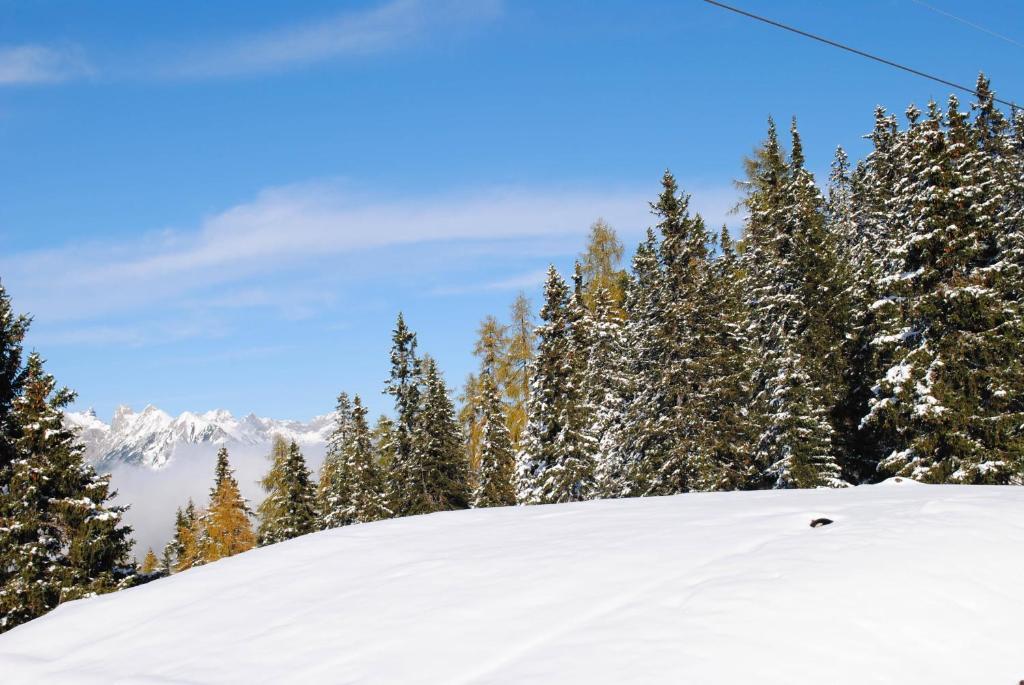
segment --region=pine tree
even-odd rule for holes
[[[125,587],[135,571],[129,562],[131,529],[120,523],[124,508],[110,505],[109,478],[99,476],[83,459],[83,448],[72,431],[63,425],[63,409],[75,400],[74,392],[57,386],[54,377],[45,371],[42,358],[33,352],[27,359],[20,391],[12,403],[13,431],[17,437],[13,446],[16,457],[8,466],[9,476],[0,497],[0,631],[6,630],[50,610],[62,601]]]
[[[412,437],[412,450],[407,466],[408,479],[405,490],[408,495],[403,508],[395,513],[401,516],[414,515],[469,507],[471,497],[468,462],[463,450],[463,437],[456,419],[454,406],[433,359],[426,357],[421,362],[423,390]]]
[[[481,377],[483,398],[482,415],[483,421],[479,471],[473,501],[474,507],[510,506],[516,504],[515,489],[515,457],[506,421],[504,404],[501,399],[497,385],[490,372],[485,371]]]
[[[250,520],[250,511],[241,493],[228,460],[228,450],[222,446],[218,452],[215,475],[215,483],[211,491],[209,506],[203,518],[204,540],[202,547],[202,554],[204,562],[211,562],[252,549],[255,545],[256,539]]]
[[[260,522],[257,533],[257,545],[262,546],[276,543],[313,532],[316,528],[315,499],[315,486],[312,482],[303,456],[297,444],[293,440],[290,444],[276,435],[271,456],[272,468],[260,483],[268,495],[258,508]]]

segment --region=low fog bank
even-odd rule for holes
[[[173,534],[175,509],[186,504],[190,496],[198,507],[205,507],[213,483],[215,460],[219,446],[211,444],[178,446],[168,466],[159,470],[125,464],[117,466],[110,472],[113,487],[118,494],[114,504],[131,506],[124,516],[124,521],[133,528],[134,547],[133,552],[140,561],[150,546],[158,556]],[[230,460],[243,495],[254,510],[265,495],[258,483],[269,469],[271,443],[260,445],[229,445]],[[317,476],[325,454],[326,445],[303,445],[302,450],[311,471]]]

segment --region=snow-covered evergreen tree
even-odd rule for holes
[[[280,436],[276,436],[271,454],[272,468],[260,483],[268,495],[258,507],[259,523],[257,534],[257,544],[261,546],[273,544],[309,533],[316,529],[315,486],[311,481],[310,473],[300,449],[293,440],[290,444]]]
[[[409,489],[412,485],[414,476],[410,469],[413,447],[413,434],[416,429],[420,401],[422,372],[419,359],[416,355],[416,336],[406,325],[403,315],[399,313],[392,339],[390,376],[386,383],[385,393],[394,396],[396,416],[394,426],[395,448],[388,475],[388,507],[399,516],[411,509],[414,495]]]
[[[336,504],[335,515],[332,519],[332,527],[380,520],[388,517],[390,512],[385,503],[386,494],[382,471],[376,457],[369,427],[366,419],[367,411],[358,395],[355,395],[351,412],[351,425],[341,449],[339,465],[335,475],[340,484],[334,490],[344,495]]]
[[[30,322],[29,316],[15,314],[2,282],[0,282],[0,490],[4,486],[9,475],[5,468],[16,458],[15,444],[17,433],[13,415],[14,399],[19,395],[24,379],[25,370],[23,366],[23,341]]]
[[[909,130],[903,135],[907,152],[903,178],[894,194],[892,219],[903,224],[905,241],[891,245],[885,261],[889,268],[881,279],[882,303],[891,312],[878,328],[874,343],[882,351],[877,391],[864,422],[878,440],[882,474],[897,474],[932,482],[1003,483],[1014,480],[1021,447],[1021,423],[1019,302],[1001,276],[1013,268],[1006,239],[1013,222],[1002,223],[1013,212],[1000,179],[1006,122],[984,101],[991,97],[983,80],[981,111],[973,127],[953,96],[946,114],[933,102],[923,120],[915,109],[908,110]]]
[[[325,529],[333,528],[345,524],[345,511],[351,496],[348,491],[349,482],[343,470],[344,466],[343,452],[353,428],[353,411],[352,404],[347,393],[341,392],[337,399],[333,427],[327,442],[327,448],[317,487],[317,511],[319,527]]]
[[[810,172],[805,169],[801,140],[793,123],[791,161],[785,160],[774,125],[770,120],[768,138],[753,171],[746,206],[750,212],[744,242],[743,266],[748,280],[747,306],[751,315],[748,332],[754,344],[752,376],[756,393],[752,407],[759,431],[754,457],[763,476],[762,483],[782,487],[838,486],[842,484],[834,427],[829,416],[842,393],[840,384],[844,368],[843,343],[848,323],[847,291],[836,257],[837,250],[826,230],[822,196]]]
[[[538,347],[533,365],[528,412],[529,419],[522,449],[517,457],[517,501],[527,504],[575,501],[588,498],[594,490],[594,473],[593,450],[585,430],[587,422],[585,399],[582,390],[586,334],[583,328],[584,306],[580,280],[571,299],[567,285],[552,265],[548,271],[545,287],[545,303],[541,311],[542,324],[537,327]]]
[[[407,494],[404,507],[395,513],[401,516],[469,508],[471,497],[468,462],[463,449],[463,438],[447,388],[433,359],[426,357],[421,362],[423,389],[412,435],[412,449],[405,471],[407,479],[403,489]]]
[[[46,372],[42,358],[34,353],[28,356],[19,393],[13,399],[11,410],[15,459],[11,462],[0,497],[0,633],[52,609],[60,602],[124,587],[135,572],[129,560],[131,529],[120,522],[125,508],[110,504],[109,477],[100,477],[84,460],[82,447],[73,431],[63,425],[63,409],[75,400],[73,391],[58,387],[53,376]]]
[[[602,477],[604,496],[638,496],[650,492],[657,482],[658,467],[666,461],[673,442],[671,422],[673,398],[668,395],[663,380],[663,360],[668,357],[667,340],[661,333],[665,330],[665,316],[663,276],[658,255],[657,240],[652,229],[648,229],[646,239],[638,246],[633,259],[633,276],[627,289],[626,305],[627,317],[625,332],[628,365],[626,374],[625,409],[613,434],[618,445],[613,448],[613,478]]]
[[[515,456],[506,422],[505,409],[497,384],[488,370],[481,375],[482,395],[482,416],[483,422],[480,449],[480,459],[476,485],[473,496],[473,507],[510,506],[516,503],[515,482]]]

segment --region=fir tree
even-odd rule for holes
[[[257,534],[257,544],[261,546],[273,544],[309,533],[316,529],[315,501],[315,490],[303,456],[297,444],[293,440],[290,444],[276,435],[271,456],[272,468],[260,483],[268,495],[258,507],[259,523]]]
[[[209,506],[203,518],[203,530],[202,557],[206,563],[252,549],[257,541],[249,518],[250,511],[241,493],[237,482],[229,465],[227,448],[221,447],[217,455],[215,482],[210,494]]]

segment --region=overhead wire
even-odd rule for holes
[[[1023,43],[973,22],[958,16],[921,0],[910,0],[913,2],[933,12],[968,26],[1019,47],[1024,48],[1024,43]]]
[[[957,89],[978,96],[977,90],[948,80],[844,44],[741,9],[715,0],[702,0],[706,3],[796,34],[889,66]],[[998,98],[992,100],[1016,109],[1020,107],[1016,103]]]

